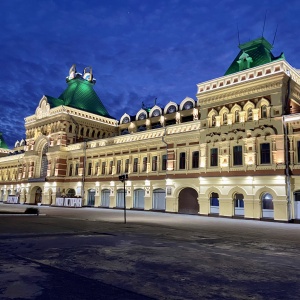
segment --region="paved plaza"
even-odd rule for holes
[[[40,216],[14,215],[5,214],[0,215],[0,299],[196,299],[299,299],[300,291],[300,225],[296,224],[195,216],[137,211],[127,211],[127,224],[124,224],[123,210],[114,210],[91,208],[74,209],[49,207],[40,207]],[[0,204],[0,211],[23,212],[27,206]]]

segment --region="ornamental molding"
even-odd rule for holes
[[[206,95],[200,96],[205,98],[204,99],[199,98],[198,100],[202,106],[203,105],[210,104],[218,102],[219,104],[221,101],[228,100],[232,100],[236,98],[243,97],[272,90],[280,88],[284,85],[283,84],[281,80],[279,81],[270,83],[242,89],[235,89],[234,91],[221,93],[215,96],[209,97],[206,98],[205,96]]]
[[[41,119],[49,116],[50,114],[50,106],[47,100],[46,95],[45,97],[44,95],[40,101],[39,106],[37,107],[35,115],[36,115],[36,119]]]

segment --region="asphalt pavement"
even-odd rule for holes
[[[296,224],[242,220],[138,211],[127,211],[127,225],[122,210],[114,210],[91,208],[74,209],[49,207],[40,207],[40,216],[0,215],[0,299],[164,299],[300,299],[300,259],[299,255],[300,243],[300,225]],[[0,204],[0,211],[23,212],[27,206]]]

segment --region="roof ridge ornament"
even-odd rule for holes
[[[85,67],[84,69],[82,78],[85,80],[90,82],[94,84],[96,83],[96,79],[94,78],[93,77],[92,67],[90,65],[89,67]]]
[[[80,79],[85,80],[94,84],[96,83],[96,79],[93,76],[92,67],[89,66],[84,68],[83,72],[83,76],[82,73],[77,72],[76,68],[76,64],[73,64],[70,69],[69,72],[69,76],[66,77],[66,79],[67,83],[74,79]]]
[[[66,81],[68,82],[73,79],[82,77],[82,74],[77,72],[76,69],[76,64],[73,64],[70,69],[69,72],[69,76],[66,77]]]

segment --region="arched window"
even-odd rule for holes
[[[173,113],[176,112],[176,107],[174,105],[170,105],[167,110],[167,114]]]
[[[252,121],[253,119],[253,115],[252,108],[249,108],[247,112],[247,119],[248,121]]]
[[[72,133],[72,125],[70,125],[69,128],[69,133]]]
[[[215,192],[211,193],[210,200],[210,213],[214,214],[218,214],[219,212],[219,197],[218,193],[213,193]]]
[[[152,113],[152,117],[156,117],[161,115],[159,114],[161,114],[159,109],[155,109]]]
[[[235,113],[235,122],[238,123],[240,122],[240,117],[239,110],[236,110]]]
[[[223,115],[223,125],[227,125],[228,119],[226,111]]]
[[[74,197],[75,197],[76,193],[74,189],[68,189],[66,196],[71,198]]]
[[[91,130],[87,129],[86,134],[86,136],[89,136],[90,131]]]
[[[129,116],[128,118],[127,116],[123,118],[122,123],[123,124],[129,123],[130,121]]]
[[[83,136],[84,134],[84,128],[82,127],[80,131],[80,135]]]
[[[147,117],[145,112],[141,112],[138,116],[138,120],[143,120],[147,118],[145,117]]]
[[[73,165],[71,162],[69,169],[69,176],[72,176],[73,174]]]
[[[183,106],[183,110],[187,110],[193,108],[193,106],[194,106],[192,101],[187,101]]]
[[[212,127],[215,127],[216,125],[216,119],[215,115],[216,114],[212,115]]]
[[[264,106],[261,106],[261,118],[267,118],[267,109],[266,105],[262,105]]]
[[[269,209],[273,210],[273,198],[271,194],[267,193],[265,193],[262,198],[262,208],[265,209]]]

